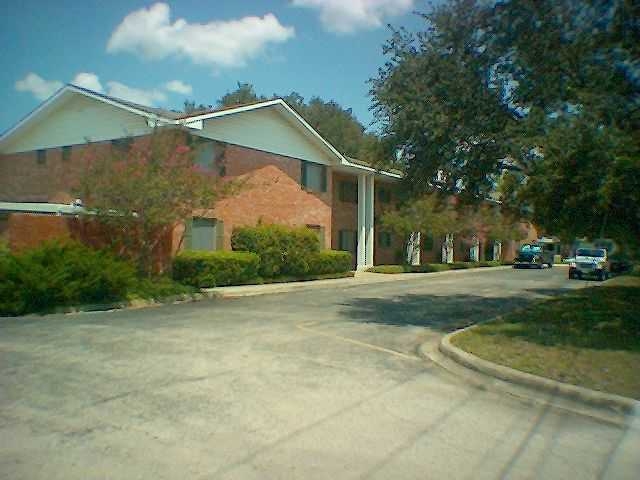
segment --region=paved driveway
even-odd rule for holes
[[[580,284],[566,281],[564,269],[536,271],[453,272],[421,279],[332,290],[315,290],[269,296],[168,306],[144,310],[0,320],[0,479],[129,479],[290,478],[313,479],[374,478],[378,479],[483,478],[636,478],[640,468],[638,429],[625,429],[509,396],[490,388],[477,388],[414,354],[422,341],[435,342],[444,332]]]

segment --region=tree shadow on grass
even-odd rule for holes
[[[365,323],[374,323],[395,326],[416,326],[429,328],[444,332],[449,332],[485,320],[493,318],[501,314],[524,306],[531,302],[530,298],[509,297],[501,298],[492,298],[470,295],[451,295],[443,296],[423,294],[408,294],[393,298],[356,298],[343,303],[342,314],[354,321]]]
[[[512,311],[544,301],[548,298],[564,294],[571,290],[565,288],[529,289],[519,295],[496,297],[464,294],[450,295],[408,294],[392,298],[355,298],[343,303],[342,313],[348,318],[361,323],[374,323],[395,326],[412,326],[425,327],[447,333],[483,321],[489,320]]]

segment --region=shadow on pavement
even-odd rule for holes
[[[373,323],[396,326],[414,326],[425,327],[445,332],[453,331],[500,315],[542,300],[547,297],[560,295],[570,290],[559,288],[557,289],[530,289],[518,296],[492,297],[465,294],[447,295],[408,294],[391,298],[355,298],[342,303],[341,313],[347,318],[364,323]]]

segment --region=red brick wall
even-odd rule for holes
[[[8,216],[7,238],[10,250],[18,252],[34,247],[47,240],[71,238],[71,234],[67,217],[52,215],[16,214],[15,213]]]
[[[78,183],[86,167],[86,163],[83,157],[86,150],[86,145],[77,145],[72,147],[71,155],[68,160],[63,160],[61,148],[48,149],[46,155],[46,162],[42,165],[38,164],[36,152],[29,152],[4,155],[0,155],[0,201],[37,202],[67,203],[73,200],[72,190]],[[111,147],[108,142],[91,145],[99,151],[103,151]]]
[[[341,201],[339,193],[340,182],[347,181],[357,184],[357,176],[334,172],[332,176],[333,178],[332,182],[333,186],[332,196],[333,200],[331,248],[338,250],[340,247],[339,240],[340,230],[349,230],[357,233],[357,203],[345,202]],[[357,253],[353,251],[353,265],[356,266]]]
[[[328,249],[331,244],[331,198],[332,185],[330,167],[328,171],[327,193],[315,193],[304,191],[300,185],[301,175],[301,162],[296,159],[233,145],[227,145],[224,154],[225,178],[238,180],[242,185],[237,194],[218,202],[213,210],[196,213],[217,218],[225,223],[225,248],[230,248],[230,239],[234,226],[254,225],[259,221],[294,226],[317,225],[324,229],[325,245]],[[71,159],[62,160],[62,149],[56,148],[47,150],[46,164],[38,165],[36,152],[30,152],[0,156],[0,201],[69,203],[73,198],[72,190],[78,183],[87,166],[83,156],[87,147],[83,145],[73,146]],[[59,233],[51,225],[57,221],[43,220],[42,231],[49,231],[51,235]],[[174,233],[173,250],[178,249],[183,227],[178,227]],[[99,149],[111,148],[109,142],[91,145]],[[18,242],[34,244],[30,239]]]
[[[212,211],[196,212],[199,214],[222,220],[224,224],[225,249],[230,249],[233,227],[256,225],[259,221],[290,226],[298,226],[317,225],[324,229],[325,245],[328,249],[331,245],[332,229],[331,193],[333,186],[330,167],[328,169],[327,192],[307,192],[301,186],[301,160],[294,159],[238,146],[227,145],[223,159],[226,167],[226,178],[237,181],[239,185],[239,192],[231,197],[220,200]]]
[[[403,249],[403,239],[393,234],[390,247],[382,247],[379,243],[379,233],[384,230],[380,224],[380,217],[387,209],[392,208],[397,199],[395,190],[396,186],[390,182],[383,182],[376,178],[374,190],[376,196],[374,204],[374,265],[397,263],[397,253]],[[333,189],[332,248],[339,249],[339,230],[346,230],[357,231],[358,208],[356,203],[341,201],[339,193],[340,182],[345,181],[357,184],[357,176],[334,172],[333,177]],[[382,187],[390,191],[391,197],[389,204],[384,204],[379,201],[378,189]],[[354,265],[356,259],[354,255]]]

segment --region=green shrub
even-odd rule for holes
[[[476,265],[469,262],[461,262],[457,261],[459,262],[454,262],[450,264],[449,265],[451,270],[466,269],[471,268]]]
[[[315,232],[307,228],[292,228],[276,225],[259,225],[255,227],[242,227],[234,230],[231,241],[233,250],[251,252],[256,254],[260,257],[259,275],[266,278],[288,275],[294,276],[305,275],[310,272],[309,263],[314,255],[318,253],[320,249],[319,240]]]
[[[500,266],[502,262],[498,261],[481,261],[479,262],[478,262],[477,266],[482,267],[493,267]]]
[[[123,300],[136,280],[134,267],[107,252],[95,250],[76,242],[48,242],[41,246],[18,255],[9,254],[0,256],[0,315],[17,315],[33,312],[49,311],[55,307],[86,304],[107,303]]]
[[[149,278],[143,278],[139,279],[129,292],[129,298],[153,299],[158,300],[167,297],[178,295],[195,293],[196,289],[192,286],[184,285],[175,281],[168,277],[164,276]]]
[[[368,269],[367,272],[385,274],[396,274],[405,273],[407,270],[405,266],[401,265],[378,265]]]
[[[449,264],[421,264],[423,265],[412,266],[411,271],[415,273],[429,273],[446,271],[450,270]]]
[[[347,272],[352,270],[352,256],[350,252],[333,250],[325,250],[312,254],[309,260],[309,275],[321,275]]]
[[[241,284],[254,280],[259,276],[260,259],[257,254],[249,252],[210,251],[183,251],[176,256],[173,261],[173,278],[179,282],[196,287],[210,287]]]

